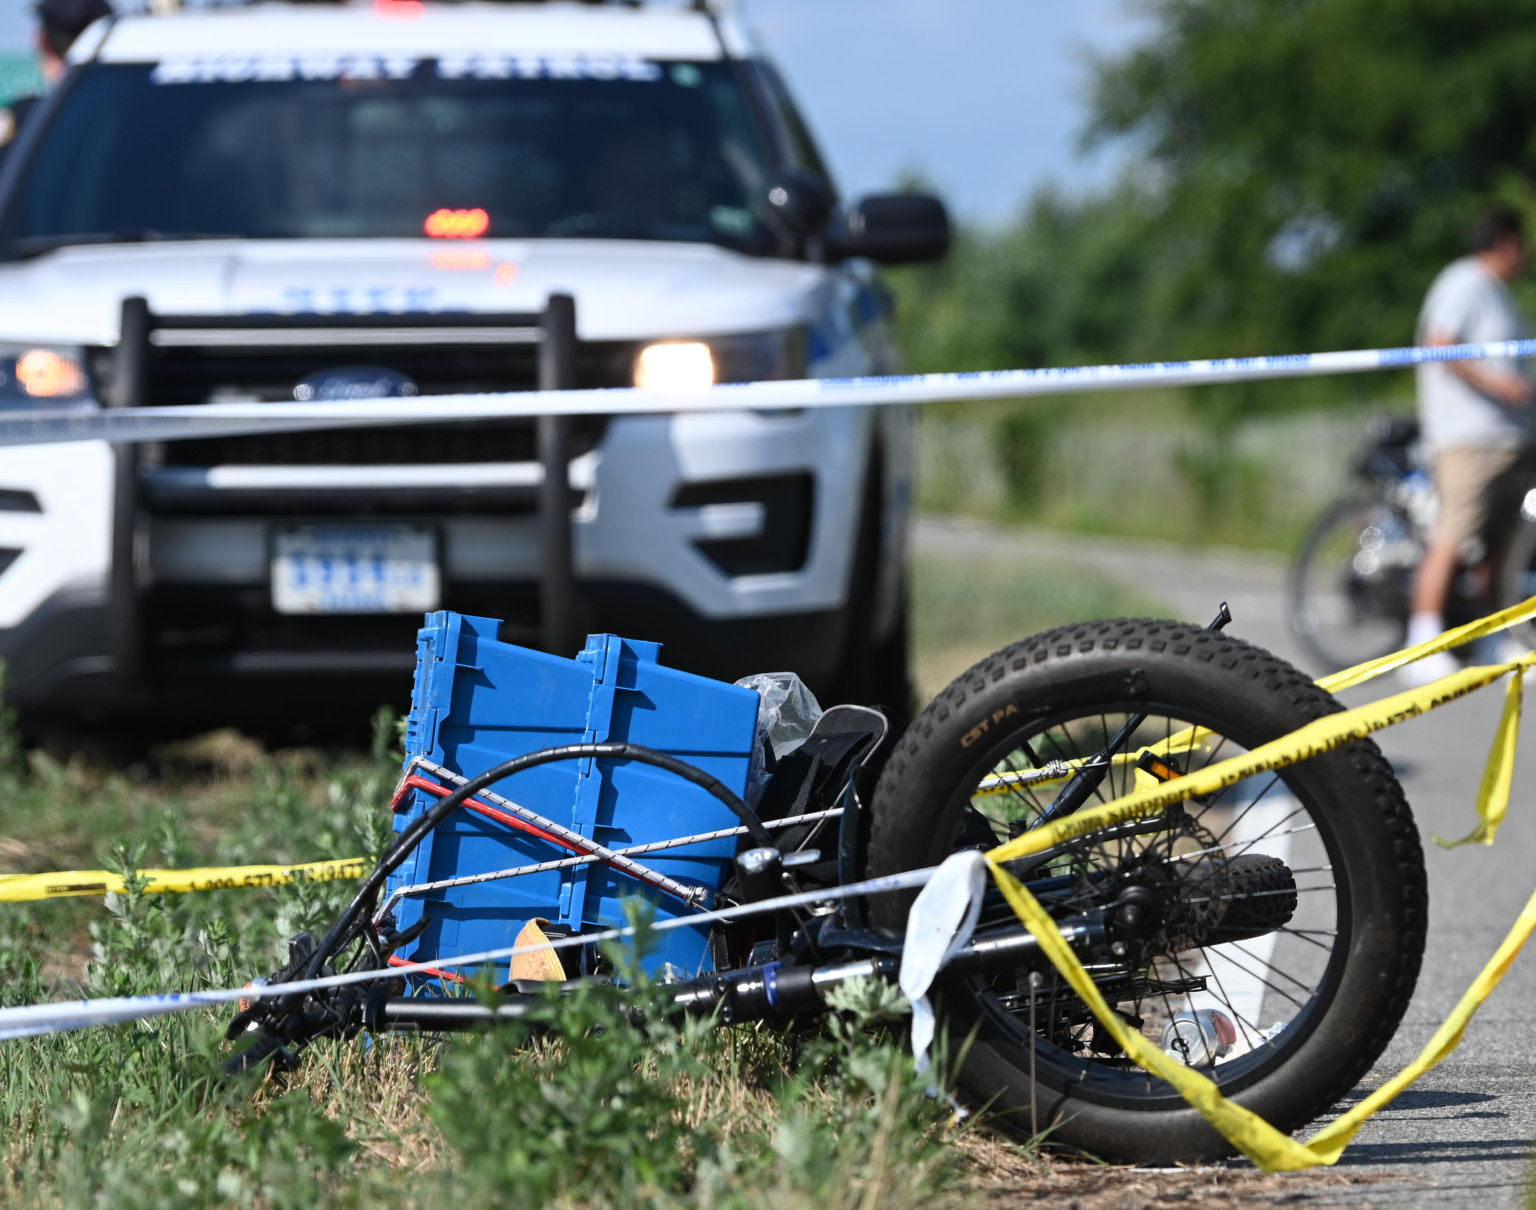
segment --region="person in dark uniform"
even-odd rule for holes
[[[35,9],[39,23],[36,51],[45,86],[51,88],[61,80],[66,70],[65,57],[79,35],[94,22],[114,12],[107,0],[40,0]],[[34,95],[18,98],[0,109],[0,164],[29,115],[42,98]]]

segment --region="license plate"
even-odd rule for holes
[[[395,525],[316,525],[288,527],[274,532],[271,567],[273,609],[284,614],[349,613],[419,613],[437,609],[441,600],[436,534],[427,528]]]

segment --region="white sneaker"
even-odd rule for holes
[[[1397,679],[1407,688],[1418,688],[1449,675],[1459,670],[1461,666],[1457,659],[1447,650],[1426,657],[1396,670]]]

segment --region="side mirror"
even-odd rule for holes
[[[831,194],[824,184],[814,176],[794,169],[785,169],[774,176],[769,185],[767,199],[772,212],[793,236],[804,238],[819,234],[829,218],[832,207]]]
[[[928,194],[904,193],[866,196],[847,212],[844,222],[836,224],[825,235],[826,258],[832,262],[863,256],[887,265],[934,262],[944,259],[950,247],[951,229],[946,208],[939,198]]]

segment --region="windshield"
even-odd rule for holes
[[[23,178],[9,233],[17,250],[114,239],[195,238],[358,238],[450,236],[599,238],[712,242],[751,252],[770,252],[775,244],[763,220],[766,171],[750,115],[734,74],[725,63],[515,59],[484,55],[462,60],[353,57],[196,60],[93,65],[75,79]]]

